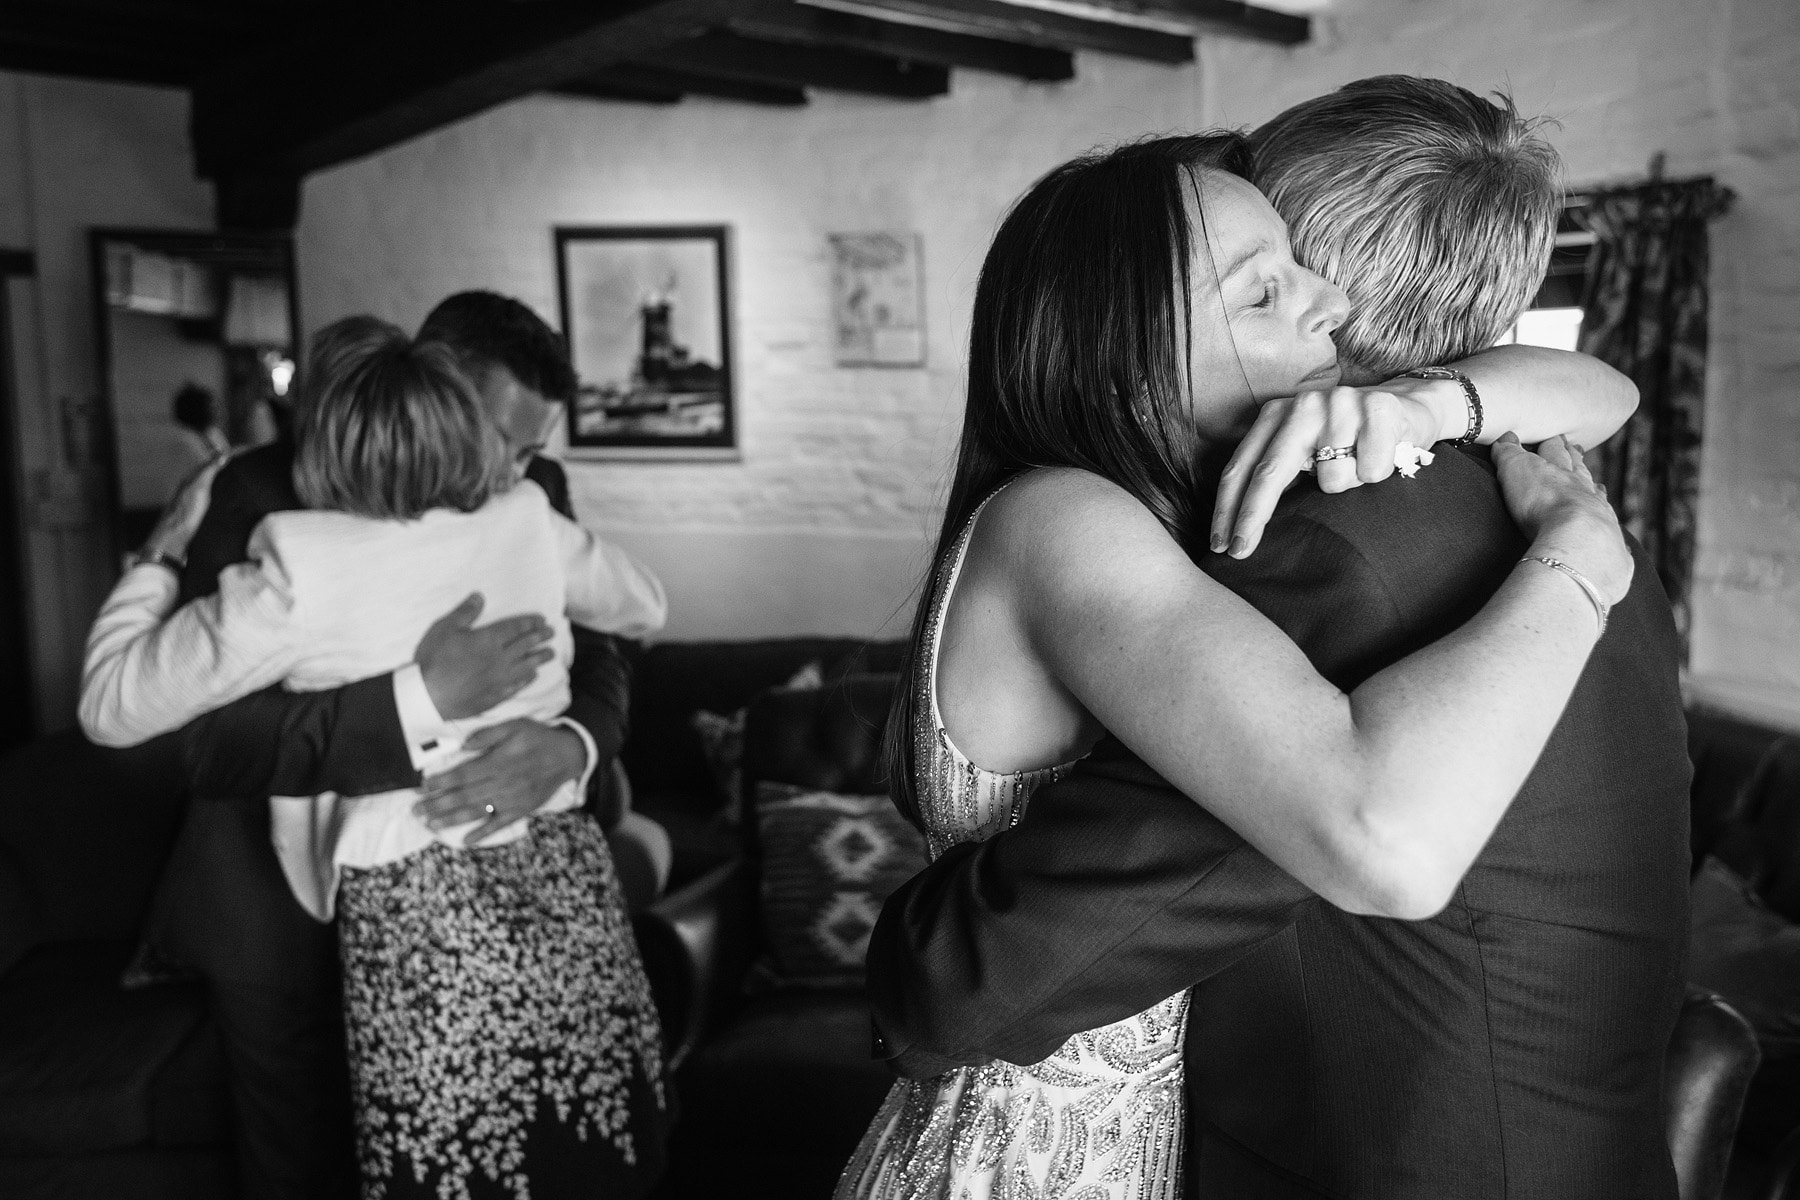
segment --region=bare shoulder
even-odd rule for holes
[[[1076,468],[1054,467],[1034,470],[1017,479],[990,501],[970,548],[971,554],[1004,559],[1028,578],[1047,570],[1062,579],[1071,561],[1107,560],[1147,553],[1159,558],[1165,552],[1182,553],[1154,514],[1122,487],[1094,473]]]

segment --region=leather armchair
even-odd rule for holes
[[[872,1058],[866,1003],[861,989],[785,989],[747,994],[746,973],[762,950],[758,906],[760,856],[753,808],[741,823],[739,857],[678,889],[636,916],[635,929],[662,1018],[680,1112],[669,1152],[670,1171],[656,1194],[665,1198],[711,1196],[826,1197],[894,1079],[885,1064]],[[886,675],[851,675],[814,691],[769,691],[750,702],[746,724],[744,770],[748,795],[760,779],[863,795],[883,792],[879,748],[894,680]]]
[[[1776,1150],[1761,1184],[1752,1195],[1752,1200],[1800,1200],[1800,1128],[1796,1128]]]
[[[1719,1200],[1723,1192],[1737,1126],[1749,1085],[1762,1056],[1753,1029],[1740,1014],[1716,994],[1690,988],[1669,1047],[1665,1067],[1665,1096],[1669,1143],[1678,1182],[1680,1200]]]

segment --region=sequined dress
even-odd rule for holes
[[[928,1081],[901,1080],[893,1087],[839,1181],[836,1200],[1172,1200],[1180,1195],[1185,1121],[1182,1055],[1188,1000],[1185,990],[1130,1019],[1074,1036],[1046,1060],[1028,1066],[996,1062],[979,1068],[962,1068]],[[966,759],[949,737],[937,706],[936,672],[942,620],[983,502],[966,524],[940,570],[930,617],[920,645],[913,723],[919,801],[932,857],[957,843],[984,839],[1016,822],[1034,790],[1066,774],[1072,763],[1006,774],[987,771]]]

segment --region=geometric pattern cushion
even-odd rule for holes
[[[886,795],[852,796],[764,781],[758,785],[757,809],[762,857],[761,903],[762,942],[768,951],[767,969],[780,983],[816,987],[861,987],[870,936],[886,896],[926,865],[924,841],[918,830],[903,818]]]

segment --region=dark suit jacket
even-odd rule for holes
[[[1674,1197],[1661,1111],[1661,1063],[1680,1002],[1686,907],[1688,774],[1673,622],[1650,565],[1640,557],[1635,579],[1532,775],[1445,912],[1426,922],[1355,918],[1315,899],[1118,748],[1034,796],[1017,828],[943,858],[891,899],[870,947],[870,988],[879,1034],[907,1073],[993,1056],[1030,1062],[1076,1031],[1108,1023],[1196,983],[1188,1043],[1190,1098],[1197,1134],[1190,1189],[1201,1196],[1436,1200],[1443,1197]],[[1207,568],[1280,624],[1343,689],[1465,622],[1507,575],[1524,549],[1484,462],[1450,451],[1419,475],[1328,498],[1309,488],[1289,496],[1258,552],[1243,563],[1212,555]]]
[[[394,705],[391,675],[381,675],[326,692],[289,693],[275,686],[196,719],[187,729],[185,739],[190,776],[197,794],[209,796],[311,795],[328,790],[351,796],[417,784]],[[181,600],[214,592],[222,569],[244,560],[252,530],[269,513],[302,507],[291,482],[292,447],[277,442],[235,457],[214,479],[208,511],[190,544]],[[575,627],[569,717],[584,726],[595,741],[599,766],[609,762],[624,741],[631,669],[619,639]],[[560,465],[534,456],[526,476],[543,488],[556,511],[573,518],[566,477]]]

